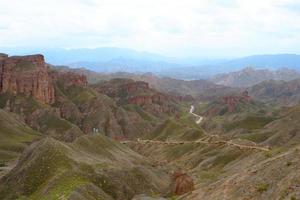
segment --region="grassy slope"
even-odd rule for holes
[[[274,119],[270,117],[260,116],[247,116],[247,117],[241,120],[237,120],[237,121],[231,123],[227,123],[225,126],[225,130],[228,131],[233,130],[231,129],[236,129],[240,128],[248,130],[252,130],[259,129],[263,127],[267,124],[274,120]]]
[[[170,119],[166,120],[158,126],[157,126],[155,130],[146,137],[147,139],[164,140],[168,139],[172,140],[176,139],[177,140],[195,140],[199,138],[203,137],[203,131],[200,127],[195,124],[195,119],[192,117],[186,116],[184,116],[179,119]]]
[[[60,139],[69,141],[76,136],[83,134],[81,130],[76,126],[70,122],[61,118],[54,109],[52,109],[49,105],[43,104],[37,101],[31,97],[27,97],[20,95],[15,96],[9,93],[5,93],[0,95],[0,108],[4,108],[8,101],[10,104],[10,108],[14,113],[26,116],[32,116],[28,118],[34,123],[31,123],[33,128],[44,134],[48,134]]]
[[[19,153],[21,153],[26,146],[34,140],[40,137],[40,134],[27,126],[23,123],[16,119],[13,114],[5,112],[4,110],[0,109],[0,160],[9,160],[16,157]]]
[[[169,176],[163,172],[154,168],[142,157],[124,146],[112,141],[105,137],[101,136],[84,136],[79,138],[72,144],[63,143],[53,139],[47,138],[32,146],[24,154],[17,166],[8,176],[8,178],[1,180],[0,195],[0,199],[13,199],[23,197],[23,199],[45,199],[49,200],[53,199],[64,198],[76,199],[80,196],[84,195],[87,199],[130,199],[136,194],[144,193],[151,195],[167,191],[169,183]],[[23,183],[13,188],[16,181]],[[96,194],[91,198],[87,196],[92,193]]]
[[[187,143],[182,145],[153,145],[149,144],[142,147],[138,145],[131,145],[132,148],[142,154],[151,157],[154,161],[165,162],[165,161],[171,165],[189,170],[197,184],[205,185],[217,180],[219,178],[223,176],[225,172],[224,168],[231,163],[248,155],[248,152],[244,152],[234,148],[215,145],[211,145]],[[184,115],[179,119],[171,119],[167,120],[155,129],[147,138],[155,140],[186,141],[188,140],[193,141],[205,137],[206,135],[205,131],[200,126],[195,123],[195,118],[189,115]]]
[[[145,111],[139,106],[131,104],[129,104],[124,106],[123,106],[125,110],[134,112],[138,113],[143,120],[150,121],[156,121],[158,120],[157,117],[156,117],[149,113]]]
[[[23,113],[26,115],[31,113],[37,109],[46,107],[47,106],[38,102],[34,99],[30,97],[26,97],[23,95],[19,95],[15,96],[10,93],[4,93],[0,95],[0,108],[4,109],[3,108],[7,105],[5,104],[9,101],[14,113]]]

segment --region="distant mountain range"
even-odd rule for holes
[[[172,70],[173,67],[180,66],[179,64],[174,64],[162,61],[142,60],[128,59],[121,57],[105,62],[90,62],[84,61],[72,63],[67,64],[72,67],[84,67],[94,71],[101,72],[129,72],[142,73],[149,72],[160,73],[163,69],[167,69]]]
[[[24,50],[19,51],[17,50],[6,50],[7,53],[12,54],[34,54],[42,52],[48,62],[55,65],[66,65],[74,67],[84,67],[91,70],[99,72],[114,72],[118,71],[137,72],[156,72],[164,69],[183,66],[174,62],[175,63],[170,63],[176,59],[169,58],[153,53],[138,51],[130,49],[120,48],[102,47],[104,48],[88,49],[46,49]]]
[[[289,68],[298,71],[300,68],[300,55],[282,54],[278,54],[276,55],[259,55],[236,59],[228,60],[195,60],[168,58],[161,56],[151,58],[140,56],[139,59],[132,57],[121,56],[107,61],[90,62],[84,61],[69,63],[70,66],[75,67],[84,67],[99,72],[137,72],[141,73],[150,72],[155,73],[156,75],[188,80],[207,79],[212,77],[218,74],[231,72],[240,70],[246,67],[250,66],[255,69],[281,70],[283,68]],[[281,79],[285,81],[290,79]]]
[[[195,63],[194,66],[178,67],[179,68],[166,69],[160,72],[159,75],[166,76],[170,76],[174,78],[183,79],[190,79],[188,80],[197,79],[205,79],[210,78],[218,74],[232,72],[237,71],[250,66],[254,69],[260,69],[279,70],[283,68],[287,68],[292,69],[298,71],[300,70],[300,55],[292,54],[275,54],[273,55],[256,55],[237,59],[227,60],[219,60],[213,63],[212,61],[203,64],[199,64]]]
[[[64,64],[80,62],[108,62],[115,59],[122,58],[138,60],[157,61],[165,61],[166,59],[165,57],[158,54],[133,50],[131,49],[122,48],[106,47],[101,47],[103,48],[87,49],[89,48],[75,49],[49,48],[47,49],[11,49],[13,50],[8,49],[4,49],[3,53],[14,54],[30,54],[41,53],[45,56],[46,60],[52,64],[60,64],[58,65]]]
[[[284,68],[274,71],[267,69],[255,69],[251,67],[248,67],[236,72],[232,72],[224,74],[217,75],[212,78],[211,81],[217,84],[233,87],[249,87],[264,81],[271,80],[280,80],[289,81],[295,79],[300,78],[300,73],[294,70]]]
[[[187,80],[209,78],[217,74],[231,72],[240,70],[247,66],[251,66],[256,69],[269,69],[276,70],[284,67],[296,70],[300,69],[300,55],[292,54],[255,55],[236,59],[212,59],[190,58],[174,58],[152,53],[123,48],[103,47],[102,48],[90,49],[34,49],[36,50],[26,49],[19,50],[13,49],[1,49],[0,51],[11,54],[26,54],[43,53],[48,62],[55,65],[68,65],[74,67],[84,67],[90,70],[101,72],[117,72],[121,71],[126,72],[141,72],[139,73],[151,72],[161,76],[165,76],[182,79],[189,79]]]
[[[159,77],[152,73],[135,74],[126,72],[106,73],[101,73],[88,70],[83,68],[77,69],[73,69],[68,67],[62,66],[50,66],[54,69],[61,72],[73,72],[78,74],[82,74],[86,76],[88,80],[88,82],[93,84],[119,78],[124,79],[131,79],[137,81],[143,81],[149,83],[150,87],[166,93],[171,93],[179,95],[187,95],[198,96],[205,93],[205,96],[208,96],[209,91],[214,90],[219,90],[218,92],[214,91],[214,93],[218,93],[223,94],[223,92],[227,93],[232,91],[232,89],[228,87],[216,84],[210,81],[206,80],[193,80],[189,81],[177,79],[166,77]]]
[[[224,69],[237,70],[245,67],[246,66],[252,66],[256,68],[260,68],[277,69],[284,68],[284,67],[293,69],[298,70],[300,69],[300,55],[294,54],[275,54],[273,55],[255,55],[242,58],[236,59],[222,63],[222,65]]]

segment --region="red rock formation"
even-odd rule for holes
[[[141,81],[138,81],[129,83],[123,85],[123,89],[128,93],[133,93],[139,90],[139,89],[142,90],[148,90],[149,88],[149,84],[145,82]]]
[[[159,93],[158,93],[156,94],[155,94],[151,97],[152,101],[152,103],[160,104],[164,102],[165,101],[169,101],[170,99],[169,97],[163,94]]]
[[[65,88],[72,86],[75,86],[86,87],[88,83],[87,80],[86,76],[82,75],[72,72],[55,72],[51,74],[53,75],[52,76],[55,81],[60,81],[62,83]]]
[[[131,104],[141,105],[148,104],[162,104],[166,101],[168,101],[172,99],[167,96],[159,93],[155,93],[157,94],[149,95],[144,95],[136,96],[128,98],[128,102]]]
[[[28,97],[32,96],[39,101],[45,103],[49,104],[54,103],[55,97],[54,93],[54,89],[51,78],[48,73],[48,68],[45,63],[43,55],[33,55],[31,56],[20,56],[8,57],[2,56],[0,59],[0,92],[2,93],[9,92],[15,95],[19,94],[23,94]]]
[[[173,194],[176,195],[181,195],[190,192],[194,190],[194,183],[192,178],[181,170],[178,170],[173,173],[172,177],[175,183],[173,189]]]
[[[152,89],[148,89],[149,95],[140,95],[129,97],[127,99],[127,103],[136,105],[143,106],[144,109],[151,113],[154,113],[158,115],[162,113],[176,113],[176,109],[174,105],[171,104],[177,99],[172,96],[167,95],[154,91],[149,91]]]
[[[164,94],[159,92],[154,89],[150,88],[148,83],[141,81],[135,81],[128,79],[114,79],[98,85],[93,86],[99,93],[107,94],[110,97],[114,98],[119,105],[129,104],[133,104],[141,106],[147,111],[155,115],[160,115],[163,113],[175,113],[177,109],[175,105],[177,101],[176,97],[174,95]]]
[[[128,103],[133,104],[139,105],[150,104],[152,103],[152,96],[148,95],[146,96],[135,96],[128,99]]]
[[[242,102],[244,103],[248,103],[252,100],[250,96],[249,96],[247,91],[245,91],[239,96],[227,96],[223,97],[223,102],[227,105],[228,109],[229,112],[233,112],[235,111],[238,104],[238,103]]]

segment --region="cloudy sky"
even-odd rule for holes
[[[0,0],[0,48],[22,48],[27,47],[36,48],[45,47],[78,48],[92,48],[108,46],[113,47],[131,48],[144,51],[154,52],[170,56],[224,57],[268,53],[300,53],[300,0],[295,0]]]

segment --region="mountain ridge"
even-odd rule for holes
[[[225,59],[183,58],[169,57],[154,53],[139,51],[131,49],[110,47],[99,47],[101,48],[89,49],[46,49],[32,50],[28,49],[20,50],[5,50],[11,54],[32,54],[42,52],[50,63],[56,65],[71,64],[74,66],[87,67],[95,71],[102,72],[115,72],[121,69],[126,70],[124,66],[128,67],[127,72],[155,72],[161,75],[172,74],[173,78],[195,79],[200,78],[207,78],[218,73],[224,73],[239,70],[247,66],[252,66],[258,69],[264,68],[271,69],[277,69],[285,67],[298,70],[300,66],[300,55],[296,54],[265,54],[248,56]]]
[[[210,79],[213,82],[217,84],[233,87],[250,87],[261,82],[271,80],[280,80],[289,81],[295,79],[300,78],[300,74],[298,71],[286,68],[282,68],[277,70],[261,69],[255,69],[252,67],[246,67],[239,71],[231,72],[225,74],[221,74],[217,75]]]

